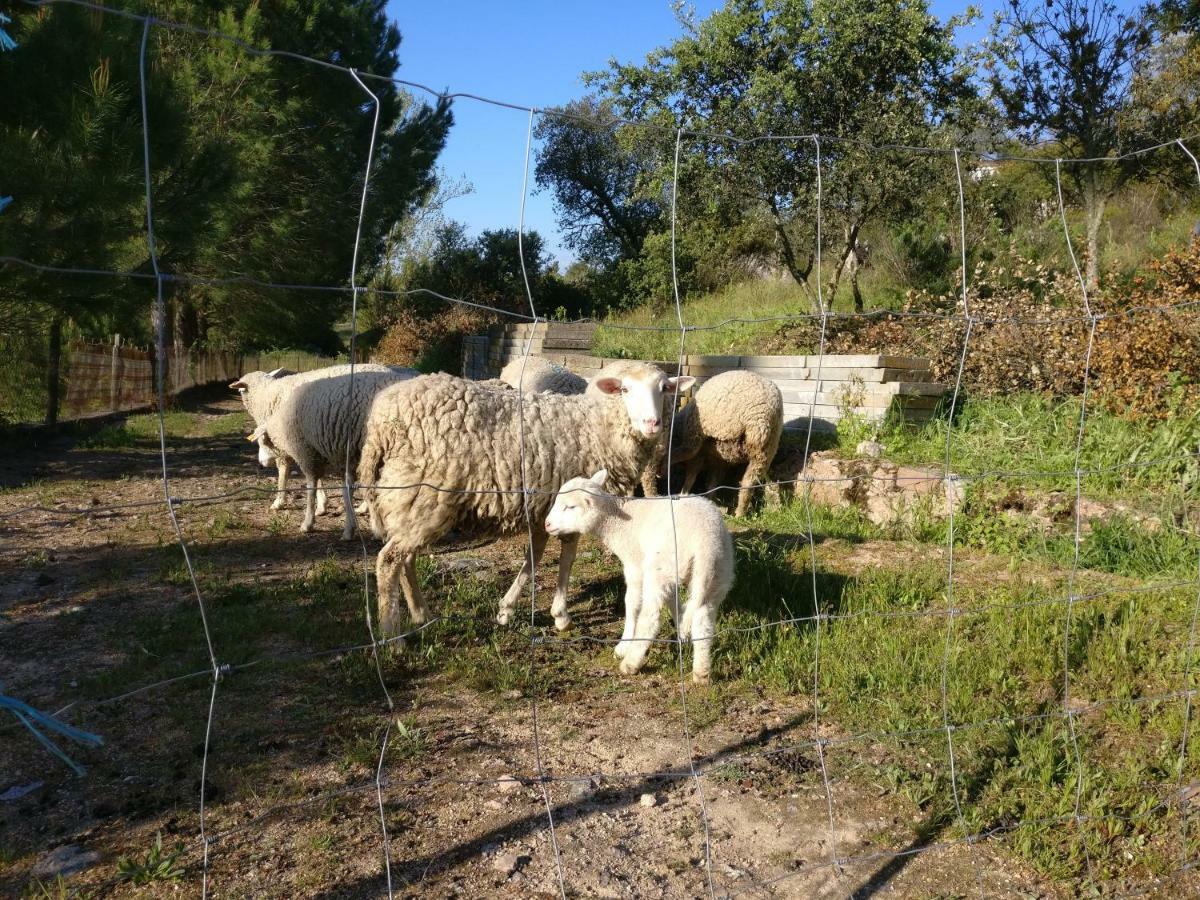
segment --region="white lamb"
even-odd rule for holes
[[[381,624],[386,635],[399,634],[399,594],[402,589],[414,623],[424,622],[427,613],[416,581],[415,556],[455,527],[495,536],[525,532],[527,503],[533,550],[501,602],[496,621],[505,625],[548,540],[543,523],[558,489],[575,471],[607,468],[616,490],[631,490],[653,456],[661,429],[662,394],[686,388],[694,379],[668,377],[658,368],[642,363],[622,375],[597,380],[597,396],[544,394],[519,396],[517,391],[496,389],[444,374],[426,376],[385,389],[375,400],[367,427],[358,477],[370,505],[373,531],[385,544],[376,561]],[[564,540],[552,613],[558,628],[567,628],[566,589],[577,540]]]
[[[539,356],[531,356],[514,359],[505,366],[500,373],[499,380],[514,388],[521,388],[527,395],[546,392],[569,395],[584,393],[588,385],[587,380],[563,366]]]
[[[357,466],[362,447],[366,421],[375,395],[385,388],[419,375],[415,370],[377,366],[356,366],[352,376],[349,371],[296,383],[282,395],[275,409],[251,436],[260,442],[260,463],[268,452],[296,461],[306,480],[306,502],[301,531],[307,533],[314,529],[314,504],[318,481],[328,473],[345,473],[348,461],[352,473]],[[351,540],[356,527],[351,483],[344,483],[345,519],[342,540]]]
[[[622,562],[626,584],[624,632],[614,651],[624,675],[640,671],[650,646],[658,634],[663,603],[668,601],[680,640],[692,640],[694,647],[692,678],[695,683],[707,683],[710,675],[711,651],[717,613],[734,580],[734,558],[732,541],[719,509],[708,499],[691,497],[669,500],[654,498],[625,499],[604,492],[608,473],[602,469],[590,477],[575,477],[563,485],[545,521],[548,534],[562,536],[589,534],[597,536]],[[686,581],[688,585],[687,602],[680,616],[677,588]]]

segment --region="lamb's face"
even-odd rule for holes
[[[670,377],[656,371],[644,374],[631,374],[600,378],[594,384],[605,394],[621,396],[632,426],[642,437],[651,438],[657,436],[662,427],[664,396],[672,396],[691,387],[695,379],[689,376]]]
[[[590,477],[573,478],[563,484],[545,521],[546,532],[551,535],[576,535],[593,531],[600,517],[595,495],[603,492],[607,474],[604,469]]]

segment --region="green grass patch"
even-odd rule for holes
[[[1182,690],[1195,588],[1100,592],[1074,601],[1068,634],[1067,573],[1025,579],[1020,572],[976,578],[965,562],[956,577],[953,622],[947,614],[946,567],[937,553],[929,563],[870,569],[854,577],[818,568],[814,584],[805,535],[794,536],[798,502],[756,520],[785,530],[773,536],[761,532],[738,535],[738,582],[721,614],[722,637],[714,654],[716,682],[728,690],[753,686],[782,697],[813,694],[815,677],[824,719],[836,722],[844,734],[867,736],[829,753],[855,766],[865,745],[886,746],[888,760],[876,773],[877,780],[925,811],[924,837],[933,840],[964,836],[952,798],[943,714],[942,673],[946,676],[945,711],[953,724],[959,789],[967,833],[1006,828],[1003,840],[1047,875],[1081,877],[1087,855],[1105,877],[1132,870],[1167,872],[1178,857],[1178,810],[1164,801],[1179,772],[1184,699],[1156,699]],[[1194,573],[1197,547],[1166,531],[1147,534],[1128,521],[1098,524],[1081,545],[1081,564],[1144,577]],[[1063,712],[1064,661],[1070,671],[1070,700],[1080,754],[1078,764]],[[1185,778],[1200,776],[1200,741],[1192,740],[1183,761]],[[1084,823],[1023,824],[1073,815],[1078,782]],[[820,623],[819,632],[811,617],[817,606],[832,619]]]

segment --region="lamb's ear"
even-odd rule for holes
[[[608,473],[606,469],[601,469],[594,473],[589,480],[593,486],[603,491],[608,477]]]
[[[610,376],[606,376],[597,379],[594,384],[602,392],[609,395],[620,394],[622,387],[622,383],[620,378]]]
[[[267,373],[267,377],[274,379],[285,377],[296,373],[283,367],[280,367]]]
[[[691,376],[679,376],[677,377],[671,377],[667,379],[667,392],[682,393],[688,391],[694,386],[696,379]]]
[[[247,386],[244,381],[239,380],[229,384],[229,388],[237,391],[245,390]]]

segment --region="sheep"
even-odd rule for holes
[[[508,624],[517,600],[548,543],[543,523],[558,487],[580,469],[607,468],[615,488],[631,490],[654,452],[661,427],[661,394],[688,388],[693,378],[669,378],[656,367],[642,363],[617,377],[606,377],[594,383],[598,396],[542,394],[521,396],[517,391],[500,391],[445,374],[430,375],[387,388],[376,397],[367,426],[358,478],[369,502],[373,532],[385,542],[376,564],[381,624],[386,635],[398,634],[400,593],[402,589],[413,623],[425,622],[426,611],[415,577],[415,556],[458,525],[496,536],[530,529],[531,546],[520,572],[498,606],[497,623]],[[571,624],[566,608],[566,590],[578,540],[564,541],[552,613],[560,631]]]
[[[244,406],[257,427],[263,424],[275,410],[284,396],[297,385],[316,379],[348,374],[352,367],[347,363],[308,371],[300,374],[282,367],[268,372],[256,371],[248,372],[229,385],[230,389],[237,390]],[[261,466],[267,467],[274,463],[277,468],[277,485],[276,496],[270,507],[273,511],[283,509],[287,502],[286,486],[290,467],[294,461],[283,455],[275,454],[259,442],[258,458]],[[316,500],[316,515],[322,515],[326,512],[327,502],[326,494],[318,480]],[[391,367],[367,363],[354,366],[355,372],[377,372],[392,371]],[[249,439],[256,440],[252,434]]]
[[[745,515],[749,508],[751,487],[770,467],[778,448],[782,432],[783,412],[782,398],[779,388],[767,379],[748,371],[727,371],[709,379],[695,393],[693,401],[675,413],[671,442],[670,463],[687,463],[682,493],[690,493],[701,468],[709,467],[710,484],[717,485],[728,465],[745,463],[746,469],[739,487],[736,515]]]
[[[546,392],[569,395],[584,393],[588,385],[587,380],[564,367],[542,357],[531,356],[527,359],[523,357],[512,360],[501,371],[499,379],[512,387],[521,389],[528,394],[542,393]]]
[[[668,430],[664,429],[661,433],[653,456],[648,460],[647,465],[639,479],[645,497],[653,497],[658,495],[657,482],[658,474],[666,454]],[[606,377],[618,377],[627,371],[632,371],[645,364],[638,361],[628,360],[618,360],[608,364],[591,380],[585,393],[596,396],[600,393],[592,386],[600,379]],[[666,398],[664,398],[663,405],[665,410]],[[695,379],[690,379],[688,383],[693,383]]]
[[[625,623],[620,642],[613,648],[623,674],[634,674],[642,668],[650,645],[658,635],[663,601],[668,600],[680,640],[694,642],[692,680],[699,684],[709,683],[711,651],[717,613],[734,580],[734,558],[732,540],[719,509],[709,499],[690,497],[666,501],[655,499],[623,499],[604,492],[609,473],[601,469],[590,477],[575,477],[562,485],[544,524],[547,533],[561,537],[584,534],[594,535],[621,560],[626,584]],[[677,587],[686,580],[688,584],[688,600],[680,616]]]
[[[238,391],[241,401],[253,420],[256,427],[270,415],[287,385],[285,380],[297,373],[284,368],[278,368],[269,372],[256,371],[248,372],[228,386]],[[259,443],[259,463],[267,468],[273,461],[277,469],[277,494],[270,506],[273,511],[286,507],[286,487],[291,460],[265,452]],[[325,513],[327,500],[324,490],[318,486],[317,503],[317,514]]]
[[[306,501],[301,533],[310,533],[314,527],[314,503],[317,482],[328,472],[337,472],[356,467],[361,450],[364,428],[373,397],[384,388],[416,376],[416,370],[379,366],[362,366],[354,370],[299,382],[283,393],[276,408],[251,436],[261,443],[260,457],[265,450],[295,461],[306,479]],[[342,540],[351,540],[355,530],[352,484],[344,483],[345,517]]]

